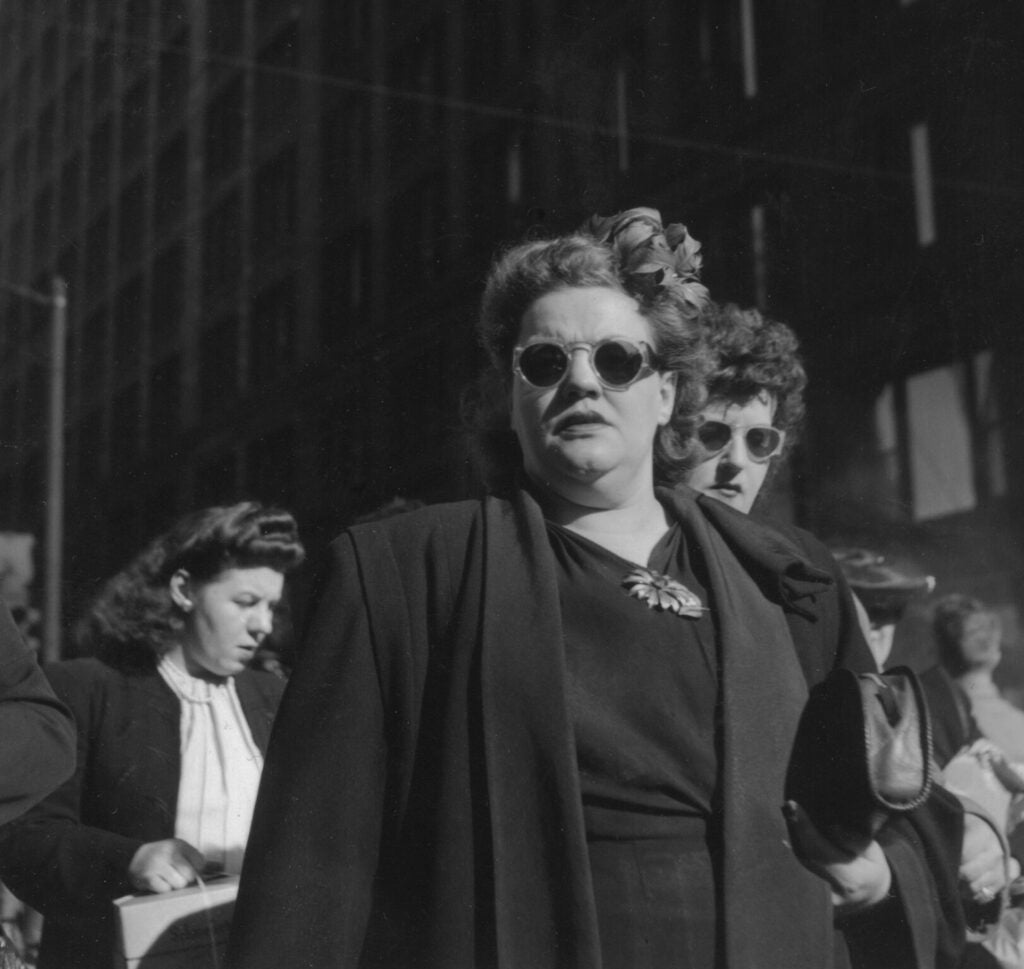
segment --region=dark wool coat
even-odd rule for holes
[[[75,744],[74,724],[69,712],[56,698],[36,660],[35,654],[22,639],[6,605],[0,602],[0,825],[20,815],[70,776],[74,768]]]
[[[96,659],[78,659],[52,665],[46,671],[56,693],[70,707],[78,726],[78,769],[69,781],[16,822],[0,830],[0,877],[19,898],[45,914],[39,969],[110,969],[115,942],[112,900],[134,891],[127,878],[129,864],[139,846],[173,837],[180,775],[180,702],[150,662],[138,669],[116,667]],[[238,696],[256,744],[265,753],[273,719],[285,684],[270,673],[245,671],[235,678]]]
[[[227,959],[234,969],[387,967],[391,969],[600,969],[600,955],[571,726],[565,696],[565,667],[556,573],[542,516],[532,499],[521,493],[512,503],[494,498],[431,508],[351,529],[334,542],[332,566],[274,732],[245,865]],[[688,494],[662,496],[707,564],[722,653],[723,888],[728,969],[820,969],[834,964],[831,902],[826,886],[793,859],[780,809],[787,756],[808,686],[837,664],[870,665],[846,590],[778,534],[713,501],[696,501]],[[883,904],[893,938],[882,964],[932,969],[936,962],[940,894],[929,864],[955,872],[955,861],[928,853],[911,831],[886,849],[905,903]],[[959,847],[959,814],[941,831]]]

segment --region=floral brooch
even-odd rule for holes
[[[705,610],[698,597],[680,582],[657,571],[638,566],[623,577],[621,583],[629,595],[645,602],[652,609],[673,612],[680,616],[699,618]]]

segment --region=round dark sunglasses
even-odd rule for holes
[[[654,356],[647,343],[631,341],[623,338],[609,338],[593,343],[583,341],[567,343],[546,339],[539,339],[515,348],[513,355],[513,370],[527,383],[537,388],[550,388],[556,386],[568,373],[571,354],[579,350],[587,350],[589,363],[601,384],[610,390],[623,390],[654,371]]]
[[[743,428],[734,426],[719,420],[705,420],[696,430],[697,437],[705,452],[707,457],[711,457],[726,449],[736,435],[742,435],[750,459],[758,463],[765,463],[781,451],[785,440],[785,432],[769,425],[756,425]]]

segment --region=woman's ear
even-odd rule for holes
[[[660,399],[658,422],[660,426],[665,426],[670,423],[675,409],[677,382],[677,373],[673,372],[659,373],[658,377],[661,382],[659,387]]]
[[[183,569],[177,569],[169,581],[169,586],[172,602],[184,612],[190,612],[193,607],[191,596],[191,581],[189,573]]]

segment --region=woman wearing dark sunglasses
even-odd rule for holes
[[[842,859],[793,855],[781,807],[788,746],[810,682],[839,661],[868,668],[872,660],[863,641],[840,637],[834,617],[849,605],[823,575],[731,509],[671,487],[681,482],[703,393],[706,357],[697,320],[707,296],[697,279],[700,247],[679,224],[665,227],[654,210],[634,209],[565,237],[513,247],[491,268],[479,326],[491,365],[481,383],[474,414],[491,494],[482,500],[430,507],[349,530],[333,544],[333,561],[274,731],[237,904],[228,961],[236,969],[291,965],[441,969],[770,969],[847,966],[845,943],[833,944],[833,916],[872,921],[879,928],[878,957],[860,966],[946,966],[934,953],[937,913],[924,904],[909,920],[893,886],[935,899],[937,887],[918,846],[902,843],[888,856],[877,843]],[[810,654],[794,649],[793,624],[809,627]]]

